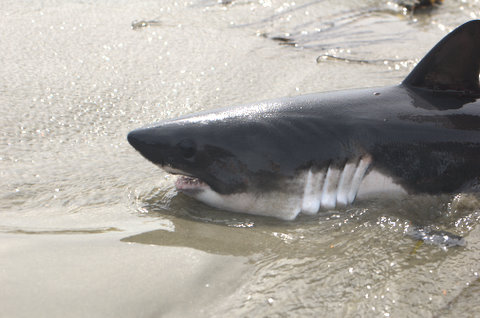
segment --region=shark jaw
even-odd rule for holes
[[[351,160],[341,167],[337,165],[331,165],[322,169],[311,169],[302,171],[283,185],[282,190],[268,191],[250,191],[228,194],[221,194],[215,191],[206,183],[196,177],[184,175],[181,171],[170,168],[163,168],[168,171],[179,175],[175,183],[177,191],[213,207],[234,212],[245,213],[279,218],[285,220],[293,220],[301,213],[313,216],[321,211],[344,207],[353,203],[357,197],[369,198],[388,193],[397,195],[406,193],[402,188],[394,183],[392,179],[374,170],[368,170],[372,163],[372,159],[368,154],[356,160]]]
[[[278,191],[260,192],[249,191],[229,194],[221,194],[215,191],[206,183],[198,178],[181,174],[177,170],[174,174],[179,174],[175,183],[175,187],[178,192],[186,195],[213,207],[223,210],[234,212],[276,217],[285,220],[293,220],[301,211],[300,207],[301,197],[300,193],[287,193]],[[299,180],[294,180],[293,183],[298,183]],[[292,188],[300,188],[300,183],[299,185]]]

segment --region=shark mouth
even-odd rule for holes
[[[207,184],[198,178],[189,176],[181,175],[177,178],[175,185],[177,191],[190,193],[204,190],[210,188]]]
[[[205,190],[210,189],[210,186],[200,179],[196,177],[187,174],[181,170],[173,167],[169,165],[159,165],[159,167],[168,173],[179,176],[178,177],[175,183],[175,187],[177,191],[185,193],[185,194],[194,195]]]

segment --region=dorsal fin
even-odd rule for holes
[[[406,78],[403,82],[404,85],[410,86],[427,88],[437,90],[450,90],[476,94],[480,93],[479,79],[480,65],[480,20],[473,20],[460,26],[442,39],[418,64]]]

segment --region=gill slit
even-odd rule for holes
[[[316,214],[321,208],[330,209],[340,206],[345,206],[351,204],[355,199],[363,179],[372,161],[371,155],[366,155],[354,161],[349,161],[340,169],[331,163],[326,169],[318,171],[309,170],[305,178],[305,184],[303,194],[301,212],[307,214]]]

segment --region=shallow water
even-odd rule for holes
[[[334,1],[202,1],[178,2],[168,1],[6,1],[0,11],[0,122],[0,285],[0,316],[131,316],[194,317],[253,316],[257,317],[310,316],[473,316],[480,311],[480,227],[479,198],[464,195],[439,197],[420,196],[391,202],[364,202],[347,209],[287,222],[214,210],[174,192],[174,179],[143,159],[126,143],[126,132],[149,123],[195,111],[289,95],[348,88],[398,84],[413,66],[443,35],[460,24],[480,15],[480,1],[448,1],[433,10],[406,13],[393,2],[366,1],[344,4]],[[445,249],[416,242],[403,234],[411,225],[411,220],[465,236],[467,247]]]

